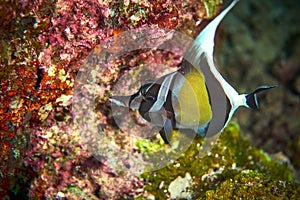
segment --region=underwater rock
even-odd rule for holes
[[[107,0],[101,1],[94,0],[48,1],[20,1],[2,2],[0,8],[1,36],[0,89],[1,100],[0,107],[0,156],[1,198],[13,193],[12,198],[18,195],[24,197],[22,188],[32,183],[30,193],[31,197],[42,198],[48,197],[54,199],[56,194],[62,198],[62,193],[56,190],[61,187],[65,187],[70,181],[70,172],[73,165],[63,157],[70,153],[56,141],[68,141],[72,144],[78,140],[67,137],[66,129],[73,134],[71,127],[72,115],[70,105],[72,98],[65,99],[65,96],[71,97],[76,74],[82,62],[94,47],[111,36],[116,36],[122,31],[143,26],[154,27],[160,26],[172,29],[179,26],[183,30],[193,27],[187,31],[191,35],[196,34],[195,25],[204,19],[213,17],[222,1],[170,1],[166,0],[158,1],[130,1],[120,2]],[[108,97],[112,82],[107,81],[102,89],[103,99]],[[111,80],[120,75],[111,71],[105,74],[106,80]],[[19,184],[14,178],[22,177],[23,172],[26,177],[26,184]],[[69,184],[70,191],[80,193],[78,188]],[[78,154],[78,147],[65,145]],[[28,170],[20,170],[24,159]],[[101,115],[103,124],[107,124],[105,115]],[[99,184],[95,184],[93,189],[98,192]],[[57,174],[52,172],[52,170],[58,170]],[[125,184],[118,184],[126,188]],[[113,189],[108,186],[107,191]],[[72,155],[76,158],[81,155]],[[64,194],[65,198],[71,196]],[[102,198],[102,193],[97,195]],[[116,63],[116,68],[120,67]]]
[[[216,190],[210,190],[205,193],[205,199],[211,200],[220,199],[237,199],[235,198],[244,199],[297,199],[299,196],[299,184],[298,186],[289,182],[280,180],[275,180],[271,177],[265,174],[260,173],[256,171],[250,170],[245,170],[239,174],[223,182],[218,186]],[[202,197],[197,199],[203,199]]]
[[[272,160],[269,155],[260,149],[255,148],[250,142],[242,138],[239,131],[239,126],[236,124],[230,124],[215,142],[211,149],[207,151],[200,146],[204,141],[200,138],[196,138],[188,149],[178,160],[164,168],[154,172],[142,174],[142,177],[149,183],[144,189],[156,199],[180,199],[180,194],[188,188],[187,194],[191,196],[185,199],[229,199],[250,198],[285,199],[295,199],[299,194],[300,184],[293,182],[293,174],[287,165]],[[169,188],[178,188],[176,193]],[[142,199],[146,196],[141,195],[138,199]],[[163,180],[164,184],[160,184]]]
[[[168,188],[168,192],[170,193],[170,198],[173,199],[191,199],[191,195],[188,189],[190,187],[190,183],[189,183],[191,179],[192,179],[190,174],[188,173],[187,172],[184,178],[183,178],[180,176],[176,178],[173,182],[171,182]]]

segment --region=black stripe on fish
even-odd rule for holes
[[[232,107],[230,101],[226,95],[221,84],[211,71],[209,64],[207,60],[208,59],[205,54],[202,54],[200,58],[200,62],[199,63],[201,70],[202,71],[204,75],[208,93],[210,98],[211,106],[213,114],[212,118],[209,124],[206,134],[207,136],[211,136],[216,134],[222,130],[228,119]]]
[[[150,87],[145,94],[142,94],[143,98],[143,100],[142,100],[138,110],[142,117],[146,119],[147,121],[151,122],[151,119],[149,115],[149,111],[153,105],[156,101],[157,95],[159,90],[161,86],[160,84],[154,83],[150,86]]]
[[[227,113],[226,117],[224,121],[224,125],[223,125],[224,127],[229,119],[230,121],[229,117],[232,107],[231,103],[227,95],[226,96],[226,113]]]
[[[148,88],[147,88],[146,92],[141,92],[143,99],[141,102],[139,109],[139,112],[143,118],[150,122],[158,128],[160,129],[159,133],[166,144],[170,144],[171,136],[172,132],[175,122],[174,111],[172,105],[172,97],[171,99],[172,94],[171,87],[174,83],[173,84],[174,80],[172,75],[167,75],[160,78]],[[158,100],[160,94],[160,98],[165,98],[164,102],[159,102],[156,104]],[[153,109],[158,111],[151,112],[152,107],[159,105],[159,107]],[[169,82],[164,81],[169,79]],[[159,110],[156,109],[159,108]]]

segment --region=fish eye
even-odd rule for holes
[[[153,96],[147,96],[146,98],[145,96],[145,101],[149,103],[153,102],[155,99]]]

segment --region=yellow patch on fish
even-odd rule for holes
[[[212,112],[208,95],[205,83],[205,79],[202,73],[196,69],[192,69],[192,70],[189,74],[185,76],[185,80],[180,90],[178,97],[178,114],[177,119],[179,119],[181,124],[185,124],[191,126],[196,126],[204,124],[210,121],[212,117]]]

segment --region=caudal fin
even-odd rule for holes
[[[265,90],[267,90],[275,87],[277,86],[260,86],[251,93],[246,95],[246,103],[249,108],[254,109],[258,109],[258,103],[256,94]]]

